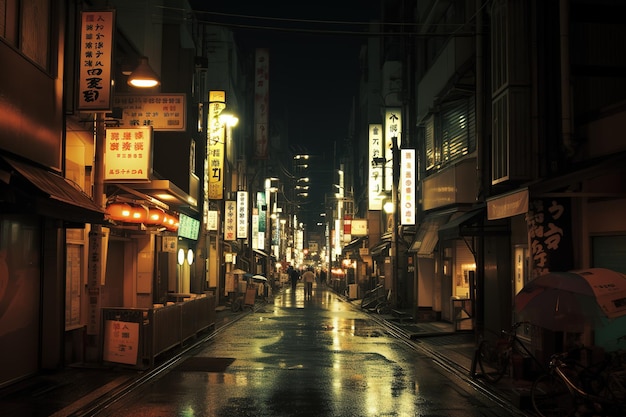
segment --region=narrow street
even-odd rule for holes
[[[305,299],[302,284],[298,284],[295,294],[289,287],[275,296],[275,302],[247,315],[221,332],[219,336],[196,348],[167,371],[128,393],[97,414],[101,416],[396,416],[499,416],[518,415],[487,398],[467,382],[446,371],[428,356],[400,339],[390,336],[380,324],[333,293],[320,287],[314,288],[312,299]]]

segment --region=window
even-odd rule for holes
[[[434,116],[431,115],[426,122],[426,125],[424,131],[425,139],[426,161],[426,170],[434,169],[435,163],[434,135]]]
[[[54,38],[50,33],[51,28],[50,21],[50,0],[30,0],[26,1],[12,0],[0,0],[0,36],[9,44],[21,52],[31,60],[43,68],[48,69],[50,49],[48,39]]]
[[[442,146],[441,148],[442,162],[447,163],[471,152],[474,148],[474,123],[473,112],[470,113],[469,104],[470,100],[465,99],[457,102],[446,105],[441,114],[441,140]]]
[[[475,132],[475,107],[473,97],[469,97],[442,105],[440,111],[432,115],[424,122],[424,140],[426,163],[426,171],[437,169],[452,163],[462,157],[475,151],[476,147]]]

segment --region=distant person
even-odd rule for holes
[[[295,291],[300,275],[298,271],[296,270],[290,265],[288,268],[289,279],[290,279],[292,290]]]
[[[324,269],[322,269],[319,274],[319,280],[321,285],[325,285],[326,284],[327,274],[326,270]]]
[[[303,273],[302,277],[305,285],[304,293],[305,299],[309,299],[313,297],[312,296],[313,283],[315,280],[315,275],[313,271],[309,268]]]

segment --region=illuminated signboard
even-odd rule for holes
[[[199,220],[197,220],[182,213],[180,213],[179,217],[179,221],[178,236],[194,240],[197,240],[199,235],[200,224]]]
[[[115,27],[115,15],[113,11],[86,11],[81,13],[80,46],[79,59],[77,106],[79,110],[111,110],[111,105],[112,63],[113,35]]]
[[[416,204],[415,193],[415,149],[401,149],[400,173],[399,178],[400,202],[399,213],[402,226],[403,225],[414,225],[415,223]]]
[[[113,100],[113,107],[118,107],[122,109],[122,118],[119,122],[119,127],[143,127],[150,126],[156,131],[184,131],[186,128],[185,124],[186,102],[185,94],[132,95],[130,94],[116,94]]]
[[[144,128],[136,128],[126,129],[110,128],[106,129],[104,164],[105,168],[104,179],[106,181],[122,182],[149,181],[152,173],[152,127],[146,127]]]
[[[383,145],[383,134],[382,125],[378,124],[369,124],[369,180],[368,182],[369,194],[368,202],[369,206],[369,210],[382,210],[382,201],[381,194],[383,191],[383,176],[384,162],[380,163],[377,161],[384,160]]]

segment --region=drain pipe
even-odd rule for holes
[[[560,36],[560,61],[561,83],[561,117],[562,139],[562,144],[565,150],[566,157],[572,157],[576,151],[576,147],[572,137],[571,103],[570,88],[570,59],[569,36],[569,0],[559,0]]]

